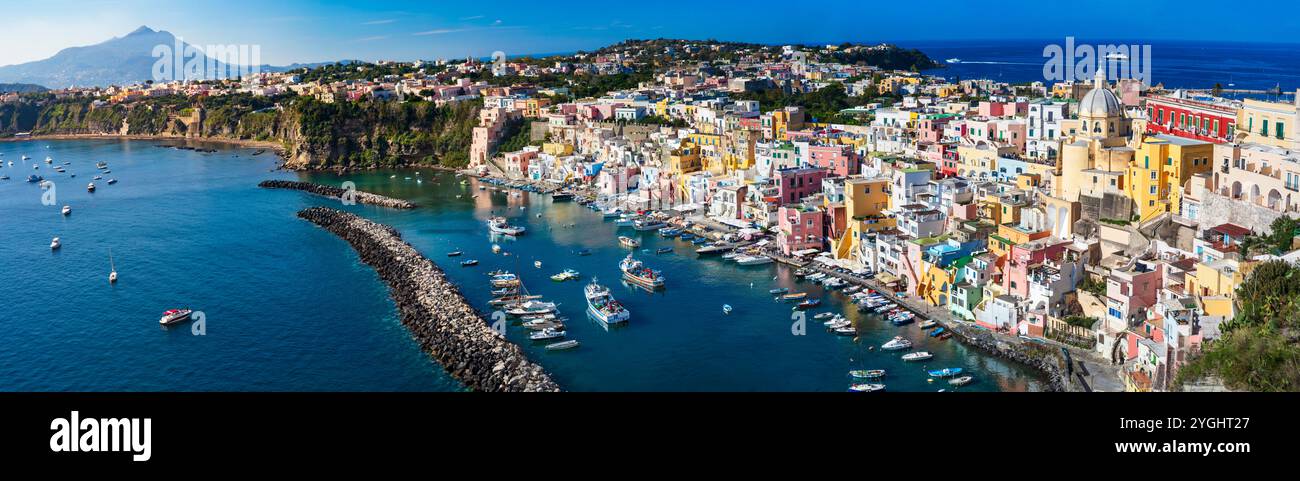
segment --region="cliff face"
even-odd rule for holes
[[[0,136],[29,131],[36,135],[79,134],[121,134],[266,141],[282,143],[287,167],[297,169],[365,168],[419,164],[438,164],[457,167],[467,164],[472,132],[481,103],[465,103],[449,106],[438,106],[424,102],[356,102],[324,103],[305,97],[271,99],[247,96],[226,96],[201,99],[169,97],[124,104],[94,105],[90,99],[29,99],[16,103],[0,105]]]

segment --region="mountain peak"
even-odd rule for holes
[[[147,26],[142,25],[142,26],[138,28],[125,36],[129,37],[139,35],[152,34],[158,32],[152,29]]]

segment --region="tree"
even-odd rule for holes
[[[1222,95],[1223,91],[1222,84],[1217,82],[1213,86],[1212,92],[1212,96],[1218,97]]]

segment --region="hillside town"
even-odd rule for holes
[[[1295,243],[1271,251],[1242,249],[1252,238],[1272,234],[1277,221],[1300,212],[1300,101],[1232,100],[1214,92],[1171,90],[1098,74],[1092,81],[1014,84],[981,79],[950,80],[911,69],[885,68],[842,60],[887,46],[750,47],[685,41],[668,46],[635,43],[550,61],[510,59],[343,65],[328,76],[306,70],[202,82],[179,82],[51,91],[54,96],[93,96],[103,105],[174,95],[308,96],[325,103],[370,101],[481,102],[466,166],[479,175],[586,193],[599,202],[630,212],[664,212],[728,233],[758,233],[771,239],[764,254],[782,262],[821,265],[856,273],[960,322],[1014,337],[1070,347],[1117,365],[1125,390],[1168,390],[1184,363],[1221,335],[1221,325],[1237,315],[1236,290],[1257,265],[1272,260],[1300,263]],[[540,79],[621,76],[644,73],[634,84],[592,94]],[[801,101],[829,92],[852,103],[832,111]]]

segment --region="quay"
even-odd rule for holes
[[[313,183],[278,180],[268,180],[258,184],[259,188],[297,190],[342,201],[349,191],[341,188]],[[399,209],[412,209],[418,206],[408,201],[357,190],[353,190],[353,199],[356,203]]]
[[[340,237],[353,247],[363,262],[373,267],[387,285],[400,313],[401,321],[420,345],[450,374],[474,391],[551,392],[561,390],[543,368],[527,359],[522,350],[489,327],[489,322],[479,314],[439,267],[403,240],[396,230],[349,213],[324,207],[314,207],[299,211],[298,216]]]

